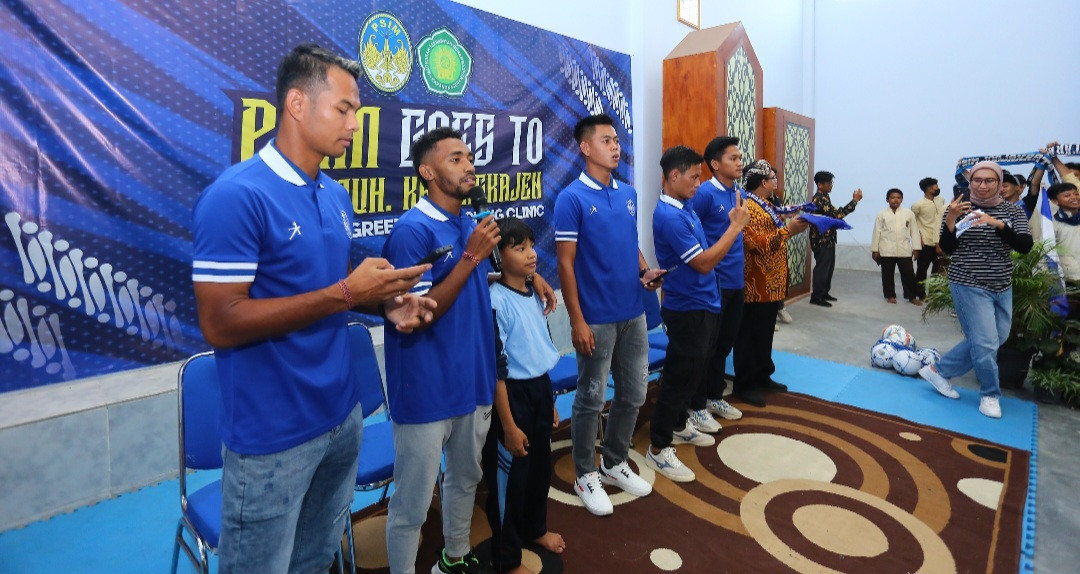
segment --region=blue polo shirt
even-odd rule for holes
[[[557,242],[576,242],[576,257],[574,263],[580,305],[586,322],[590,324],[604,324],[630,320],[645,313],[642,298],[643,287],[639,279],[639,254],[637,224],[637,193],[633,188],[612,178],[610,186],[605,186],[582,171],[579,177],[558,194],[555,204],[555,238]]]
[[[347,275],[353,213],[349,196],[341,185],[320,172],[315,182],[281,154],[272,141],[253,158],[228,168],[199,197],[193,211],[193,282],[248,284],[251,299],[291,296],[330,286]],[[295,332],[233,348],[215,350],[223,400],[222,429],[224,444],[237,453],[257,455],[283,451],[320,435],[342,422],[359,401],[359,389],[348,383],[349,363],[345,313],[329,316]]]
[[[741,193],[736,184],[731,188],[725,188],[715,177],[700,185],[693,199],[687,203],[701,220],[709,246],[719,240],[730,226],[729,213],[735,206],[736,193]],[[721,289],[743,289],[745,284],[743,232],[740,232],[728,252],[716,267],[717,283]]]
[[[500,336],[508,361],[508,378],[522,380],[535,378],[547,373],[558,361],[560,356],[551,339],[543,311],[544,305],[533,289],[529,288],[527,292],[521,292],[502,283],[495,283],[490,288],[491,299],[499,329]]]
[[[486,259],[473,270],[457,297],[443,315],[428,328],[404,335],[389,324],[385,330],[385,346],[388,404],[392,418],[398,424],[416,424],[448,419],[474,412],[478,406],[493,404],[496,367],[494,324],[487,274],[493,269]],[[458,263],[476,223],[464,212],[457,215],[450,214],[424,197],[397,221],[384,246],[383,256],[397,268],[414,265],[432,250],[444,245],[453,245],[452,251],[438,259],[411,292],[421,295],[446,278]]]
[[[653,218],[653,229],[655,252],[659,266],[672,270],[664,278],[663,286],[664,290],[663,307],[673,311],[691,311],[702,310],[719,313],[722,306],[714,273],[701,274],[686,263],[702,253],[709,245],[697,214],[675,198],[661,193]]]

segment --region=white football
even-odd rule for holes
[[[936,349],[929,347],[919,348],[917,352],[923,365],[930,365],[935,364],[940,361],[941,355]]]
[[[873,366],[879,368],[887,369],[892,367],[892,359],[899,349],[898,344],[887,340],[879,340],[876,344],[872,346],[870,359]]]
[[[922,368],[923,364],[919,356],[916,352],[906,349],[901,349],[896,352],[892,358],[892,366],[898,373],[909,376],[913,376],[917,375],[920,368]]]

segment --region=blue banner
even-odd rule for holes
[[[5,0],[0,15],[0,37],[6,52],[0,64],[0,205],[4,221],[0,265],[0,392],[174,361],[207,348],[199,332],[191,281],[191,208],[202,189],[230,164],[250,157],[273,136],[276,125],[275,74],[279,59],[297,43],[313,41],[362,63],[360,129],[343,157],[327,159],[322,167],[350,191],[356,216],[353,259],[377,255],[397,218],[427,192],[413,173],[410,143],[430,128],[448,125],[460,130],[476,157],[477,176],[497,216],[515,215],[527,221],[538,235],[539,272],[557,285],[552,224],[554,197],[583,167],[572,132],[579,117],[604,112],[615,118],[625,158],[615,176],[632,184],[633,162],[629,56],[444,0],[299,1],[129,0]]]

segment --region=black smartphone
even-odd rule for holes
[[[661,280],[665,276],[675,268],[671,268],[669,269],[661,269],[659,274],[645,285],[651,285]]]
[[[970,202],[970,187],[963,187],[960,191],[960,198],[961,202]]]
[[[437,248],[428,253],[424,258],[419,261],[416,265],[421,265],[435,262],[438,259],[453,249],[453,245],[449,244]]]

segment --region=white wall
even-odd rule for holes
[[[652,246],[651,217],[657,199],[661,177],[658,163],[662,148],[662,60],[693,29],[677,21],[675,1],[665,0],[548,0],[542,3],[507,2],[498,0],[454,0],[460,3],[631,55],[635,161],[634,182],[640,197],[639,223],[642,247],[649,261],[655,263]],[[764,106],[781,106],[800,113],[807,113],[803,56],[803,6],[813,0],[765,0],[743,8],[729,3],[704,0],[701,11],[701,27],[717,26],[738,20],[742,21],[763,69]]]
[[[1080,50],[1076,50],[1076,26],[1080,21],[1080,4],[1072,0],[1037,0],[1021,3],[992,0],[877,2],[865,0],[816,0],[816,80],[814,116],[816,120],[816,168],[836,173],[835,203],[849,200],[853,189],[861,186],[867,198],[849,219],[855,230],[840,233],[840,243],[869,244],[874,215],[885,207],[884,192],[893,186],[905,191],[905,205],[921,196],[916,182],[924,176],[938,177],[945,193],[949,193],[956,161],[963,156],[1033,151],[1054,138],[1070,144],[1080,140]]]
[[[918,179],[936,176],[948,191],[956,160],[967,155],[1032,151],[1054,138],[1069,143],[1080,141],[1080,56],[1075,46],[1075,28],[1080,19],[1080,3],[1073,0],[1034,0],[1023,4],[1005,0],[910,0],[902,3],[867,0],[763,0],[741,3],[701,0],[701,27],[742,21],[763,69],[764,106],[779,106],[816,119],[815,167],[836,173],[836,203],[848,200],[855,187],[863,188],[867,199],[849,219],[856,229],[840,233],[840,243],[868,245],[875,213],[885,206],[884,192],[893,186],[903,189],[908,204],[918,197]],[[548,0],[540,4],[494,0],[456,0],[465,4],[632,55],[636,186],[641,194],[643,247],[651,259],[650,221],[660,176],[657,164],[661,148],[662,59],[691,29],[676,20],[673,0]]]

